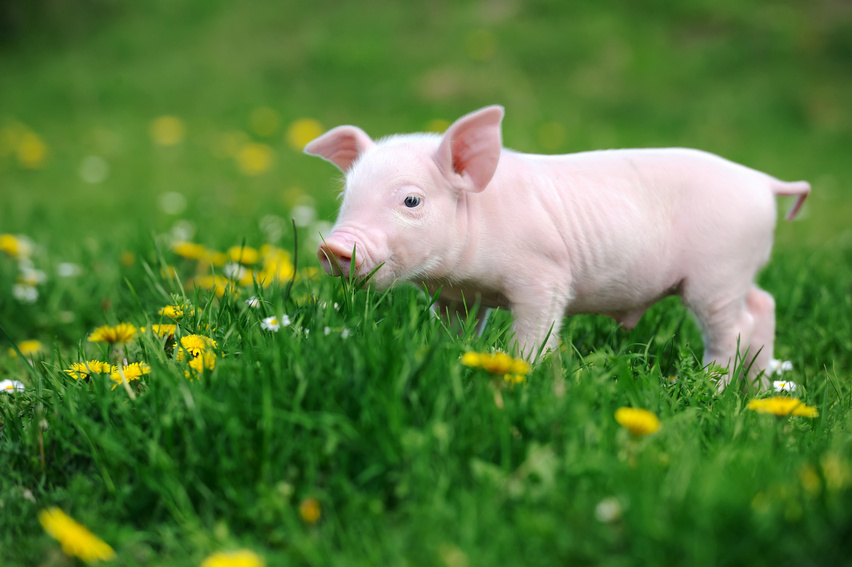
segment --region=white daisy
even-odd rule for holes
[[[15,298],[22,303],[34,303],[38,297],[38,290],[33,286],[25,284],[15,284],[13,286],[12,293]]]
[[[793,369],[792,363],[789,361],[783,361],[776,359],[770,359],[767,370],[767,374],[772,375],[777,375],[779,376],[786,372],[792,371]]]
[[[260,304],[260,300],[255,296],[251,296],[249,299],[245,300],[245,303],[248,307],[253,308],[259,308]]]
[[[610,523],[616,521],[621,517],[622,509],[620,503],[616,498],[610,497],[599,502],[596,507],[594,513],[597,520],[603,523]]]
[[[264,318],[261,323],[261,328],[268,331],[274,332],[278,332],[281,326],[281,324],[278,318],[274,316],[269,316],[271,317]]]
[[[0,391],[7,393],[21,392],[25,390],[24,384],[16,380],[5,379],[5,380],[0,381]]]
[[[291,325],[291,320],[286,314],[281,316],[281,325],[285,327]]]
[[[796,383],[789,381],[773,381],[773,387],[776,392],[794,392],[797,387]]]

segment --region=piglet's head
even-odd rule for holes
[[[491,106],[465,116],[453,123],[444,135],[424,134],[398,135],[374,142],[365,132],[354,126],[339,126],[307,144],[305,152],[331,162],[346,174],[338,220],[317,251],[319,261],[330,275],[368,275],[374,271],[373,283],[381,289],[397,281],[421,282],[451,277],[465,245],[469,222],[467,208],[472,197],[485,189],[496,171],[502,147],[500,125],[503,115],[503,107]]]

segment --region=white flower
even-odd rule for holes
[[[773,387],[776,392],[783,392],[781,391],[790,392],[794,392],[797,387],[796,383],[789,381],[773,381]]]
[[[255,296],[251,296],[249,299],[245,300],[245,304],[251,308],[259,308],[260,304],[260,300]]]
[[[269,316],[271,317],[264,318],[261,323],[261,328],[265,330],[273,332],[277,332],[280,328],[281,324],[278,319],[278,318],[274,316]]]
[[[622,509],[620,503],[616,498],[610,497],[611,498],[606,498],[598,503],[594,513],[597,520],[604,523],[610,523],[618,520],[621,516]]]
[[[25,390],[24,384],[16,380],[5,379],[5,380],[0,381],[0,391],[8,393],[20,392]]]
[[[247,273],[247,269],[241,265],[237,263],[232,262],[227,264],[223,267],[223,272],[226,277],[230,279],[236,280],[240,280],[244,278]]]
[[[345,328],[341,331],[341,337],[342,339],[346,339],[350,336],[350,332],[349,329]]]
[[[79,276],[82,272],[82,268],[78,265],[74,263],[68,262],[62,262],[57,265],[57,274],[61,277],[72,277]]]
[[[286,314],[281,316],[281,325],[285,327],[291,325],[291,320]]]
[[[25,284],[13,284],[12,294],[17,300],[23,303],[34,303],[38,297],[38,290],[33,286]]]
[[[329,335],[331,331],[330,327],[326,326],[324,328],[324,333],[325,335]]]
[[[772,375],[777,375],[779,376],[786,372],[794,370],[791,361],[783,361],[775,359],[770,359],[767,370],[767,374]]]

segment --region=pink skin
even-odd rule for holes
[[[666,295],[679,294],[698,320],[705,342],[704,362],[730,367],[737,356],[737,341],[754,374],[768,367],[774,341],[774,304],[772,298],[753,284],[756,274],[769,258],[776,218],[775,195],[790,195],[799,197],[788,218],[792,218],[811,189],[806,182],[786,183],[703,151],[680,149],[609,150],[556,156],[522,154],[502,148],[500,127],[504,109],[495,105],[460,118],[441,136],[425,134],[400,135],[374,142],[361,130],[351,126],[339,126],[310,143],[304,151],[332,162],[347,175],[339,218],[317,253],[328,274],[337,275],[336,262],[344,273],[368,274],[377,268],[372,283],[381,290],[399,281],[426,285],[432,291],[442,288],[441,300],[448,308],[455,299],[480,300],[483,306],[510,308],[514,317],[513,328],[520,352],[532,358],[541,345],[555,349],[562,317],[577,313],[604,313],[631,329],[648,307]],[[720,381],[720,390],[730,381],[730,374]]]

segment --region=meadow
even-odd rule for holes
[[[639,565],[852,565],[852,159],[852,12],[843,2],[744,2],[735,0],[592,4],[503,0],[444,2],[270,2],[85,0],[73,6],[46,1],[0,4],[0,538],[0,565],[74,565],[86,558],[118,565]],[[487,104],[505,105],[504,143],[522,152],[561,153],[603,148],[673,146],[699,147],[787,180],[810,180],[814,191],[796,222],[779,222],[773,256],[758,281],[777,301],[776,358],[793,366],[777,379],[795,383],[795,391],[759,392],[745,384],[717,394],[712,371],[701,367],[701,333],[676,297],[657,304],[631,332],[591,314],[565,320],[561,349],[531,365],[482,358],[510,347],[509,314],[495,311],[481,336],[466,322],[444,323],[429,310],[435,298],[411,286],[380,293],[359,282],[327,277],[317,266],[316,245],[336,214],[339,171],[300,150],[313,137],[338,124],[357,124],[375,138],[397,132],[440,131],[457,117]],[[615,415],[622,407],[648,410],[631,424]],[[773,396],[780,416],[755,410]]]

